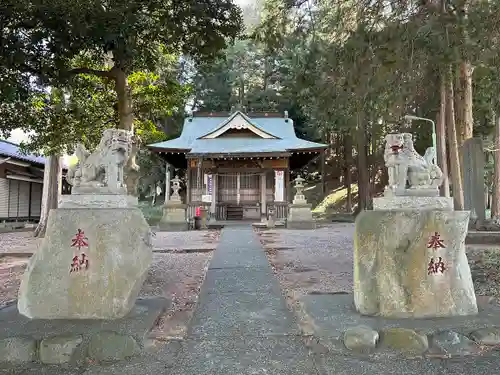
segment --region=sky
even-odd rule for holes
[[[11,133],[10,137],[7,140],[14,143],[18,144],[22,142],[23,141],[27,141],[28,139],[28,134],[24,132],[20,129],[14,129]]]

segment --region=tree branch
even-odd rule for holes
[[[69,70],[70,75],[71,74],[75,74],[73,75],[82,74],[88,74],[98,76],[100,77],[113,78],[114,75],[113,75],[112,71],[106,71],[88,68],[76,68]]]

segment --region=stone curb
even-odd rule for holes
[[[39,363],[49,365],[74,364],[81,364],[89,360],[98,362],[105,361],[118,361],[137,356],[143,353],[144,345],[140,345],[133,336],[120,334],[113,332],[99,332],[91,335],[72,335],[64,334],[40,340],[29,337],[12,337],[0,339],[0,364],[15,365],[31,363]]]
[[[405,328],[389,328],[378,331],[366,326],[356,326],[348,329],[344,332],[341,338],[345,350],[353,354],[396,354],[411,358],[417,357],[440,358],[460,357],[481,354],[485,351],[492,350],[500,345],[500,327],[483,328],[472,330],[467,334],[458,333],[452,330],[446,330],[438,331],[428,334]],[[332,349],[336,349],[336,342],[324,343],[327,347],[333,345]]]

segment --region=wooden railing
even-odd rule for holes
[[[219,220],[226,220],[227,218],[227,204],[221,203],[220,204],[216,204],[216,219]]]
[[[288,217],[289,205],[287,202],[274,202],[272,203],[268,203],[268,213],[270,207],[274,207],[275,211],[275,218],[278,220],[283,220],[287,218]]]
[[[289,205],[287,202],[271,202],[267,204],[267,208],[268,212],[271,207],[274,207],[275,211],[275,216],[277,220],[284,220],[288,217]],[[187,211],[187,218],[192,219],[194,218],[197,207],[204,206],[208,213],[210,209],[211,204],[204,202],[192,202],[188,204]],[[228,203],[216,203],[216,220],[227,220],[227,209]]]

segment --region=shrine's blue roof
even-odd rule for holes
[[[207,139],[198,139],[218,129],[226,121],[227,117],[196,117],[186,118],[181,135],[175,139],[148,145],[153,150],[159,152],[182,152],[188,155],[224,154],[239,153],[284,153],[294,151],[302,151],[324,149],[326,145],[301,139],[296,136],[293,124],[293,120],[282,117],[252,117],[250,120],[255,127],[277,137],[276,139],[241,137],[230,137]]]

